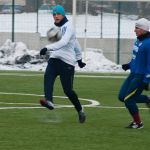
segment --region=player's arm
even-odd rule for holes
[[[71,37],[73,33],[73,31],[72,27],[67,25],[68,26],[65,26],[61,29],[63,30],[61,39],[58,41],[52,44],[46,45],[45,47],[49,50],[55,50],[53,51],[58,50],[67,45],[70,40]]]
[[[75,50],[74,48],[75,52],[77,61],[81,59],[82,59],[82,50],[80,45],[77,39],[75,41]]]
[[[145,84],[146,83],[150,83],[150,46],[148,45],[147,44],[146,51],[146,57],[147,61],[146,72],[144,79]]]
[[[82,52],[81,47],[77,39],[75,41],[75,46],[74,50],[75,50],[76,57],[78,64],[79,67],[82,68],[86,66],[86,63],[82,62]]]

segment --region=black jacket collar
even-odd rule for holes
[[[59,27],[63,26],[67,21],[68,23],[68,18],[67,20],[66,16],[58,23],[54,23],[55,25]]]

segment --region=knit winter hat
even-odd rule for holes
[[[142,18],[138,20],[137,20],[135,24],[135,27],[137,27],[146,31],[149,31],[150,29],[150,23],[147,19],[143,18]]]
[[[62,14],[60,15],[65,16],[65,12],[64,8],[60,5],[57,5],[53,7],[53,15],[58,14]]]

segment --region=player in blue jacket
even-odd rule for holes
[[[124,82],[121,88],[118,96],[119,100],[125,103],[125,105],[133,119],[133,120],[127,127],[127,128],[131,128],[140,129],[144,127],[139,114],[139,110],[137,104],[135,103],[145,103],[149,109],[150,107],[150,99],[147,95],[142,95],[142,93],[144,89],[148,90],[148,85],[150,81],[150,31],[149,33],[150,28],[150,24],[148,20],[144,18],[140,18],[142,19],[137,20],[135,24],[135,32],[137,37],[137,41],[135,43],[133,48],[132,57],[131,61],[127,64],[122,64],[122,69],[126,70],[130,69],[130,73],[126,80]]]
[[[63,7],[59,5],[55,5],[53,9],[53,13],[54,23],[57,27],[59,27],[61,32],[61,36],[62,36],[60,40],[54,43],[49,44],[47,45],[40,51],[40,55],[45,55],[47,51],[51,51],[50,58],[48,61],[48,64],[45,72],[44,79],[44,90],[45,98],[40,100],[40,104],[45,107],[46,107],[51,110],[54,109],[53,100],[53,88],[55,80],[57,76],[60,76],[61,83],[63,88],[63,90],[66,95],[72,103],[78,113],[80,123],[84,123],[86,118],[86,117],[77,95],[73,89],[73,84],[74,74],[75,64],[78,63],[79,67],[83,68],[86,64],[82,62],[81,48],[76,38],[75,32],[72,25],[65,15],[65,11]]]

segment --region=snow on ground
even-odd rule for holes
[[[0,48],[0,70],[29,70],[40,71],[38,70],[44,71],[47,64],[46,60],[39,57],[39,52],[35,50],[29,50],[25,44],[21,42],[13,43],[8,39]],[[105,38],[116,38],[118,34],[118,15],[116,14],[103,13],[103,20],[101,20],[101,16],[96,16],[88,15],[87,22],[87,29],[86,36],[88,37],[101,38],[102,35],[104,39]],[[41,14],[37,17],[37,13],[24,13],[20,14],[15,14],[15,32],[29,32],[33,33],[38,32],[43,36],[46,36],[46,32],[53,24],[53,20],[52,15],[48,14]],[[105,58],[101,49],[97,49],[87,48],[86,53],[82,53],[84,57],[86,54],[86,60],[84,60],[87,64],[85,68],[81,69],[76,65],[76,71],[93,72],[123,72],[120,65],[118,65]],[[120,34],[121,32],[120,38],[135,38],[134,29],[135,19],[130,19],[129,16],[123,16],[122,14],[121,21],[121,29]],[[12,19],[11,21],[12,16],[9,14],[0,14],[0,21],[1,19],[0,28],[0,32],[11,32],[12,28]],[[85,37],[85,15],[76,15],[76,24],[75,28],[76,28],[77,37]],[[72,22],[72,16],[67,14],[67,18]],[[36,23],[38,18],[38,24]]]
[[[11,40],[7,40],[0,48],[0,70],[21,70],[40,71],[44,71],[46,67],[47,63],[47,60],[39,57],[39,51],[35,50],[29,50],[25,44],[21,42],[16,42],[12,43]],[[96,49],[88,48],[85,54],[86,56],[85,63],[86,61],[86,67],[82,69],[80,69],[76,64],[76,71],[83,72],[123,72],[120,65],[118,65],[111,61],[105,58],[104,54],[103,56],[103,51],[99,49]]]

